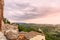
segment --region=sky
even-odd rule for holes
[[[9,21],[13,23],[14,22],[16,22],[21,23],[19,22],[27,23],[31,23],[44,24],[60,24],[60,0],[4,0],[4,17],[8,19]]]

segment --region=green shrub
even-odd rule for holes
[[[3,18],[3,22],[6,24],[10,24],[10,22],[5,18]]]

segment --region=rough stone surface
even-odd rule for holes
[[[9,24],[3,24],[2,29],[3,32],[7,39],[16,40],[18,36],[18,32],[19,34],[18,30],[18,26],[11,25]]]
[[[5,34],[7,38],[8,39],[12,39],[10,40],[14,39],[17,39],[18,35],[18,32],[15,30],[8,30],[8,32],[7,30]]]
[[[7,24],[3,24],[2,29],[2,30],[4,34],[2,39],[5,39],[3,38],[6,37],[5,40],[7,37],[7,40],[45,40],[45,35],[43,33],[39,33],[34,31],[29,32],[25,32],[21,31],[23,32],[18,32],[18,26],[14,25]],[[5,35],[5,36],[4,36],[4,35]]]
[[[45,40],[45,36],[39,35],[36,36],[30,39],[31,40]]]
[[[26,39],[29,39],[29,40],[45,40],[45,35],[43,33],[38,33],[39,32],[31,31],[31,32],[21,32],[19,33],[20,35],[19,35],[19,39],[24,38],[24,35]],[[21,34],[22,34],[22,35]],[[22,37],[21,37],[22,36]]]
[[[2,23],[3,15],[3,0],[0,0],[0,32],[1,30]]]
[[[1,31],[0,34],[0,40],[7,40],[3,33]]]
[[[24,36],[26,35],[21,34],[19,35],[17,40],[29,40]]]
[[[3,24],[2,27],[2,31],[4,32],[10,30],[14,30],[18,31],[18,26],[11,25],[9,24]]]

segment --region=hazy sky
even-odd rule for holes
[[[4,7],[4,17],[8,19],[9,21],[14,22],[23,22],[26,23],[24,22],[28,23],[32,23],[45,24],[60,24],[60,0],[5,0]]]

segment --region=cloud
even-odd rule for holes
[[[56,12],[60,11],[58,6],[60,5],[58,3],[60,2],[54,1],[43,1],[45,0],[42,1],[41,0],[39,1],[40,0],[33,1],[35,0],[27,1],[29,0],[23,1],[19,0],[15,1],[17,0],[13,1],[15,0],[11,1],[13,0],[6,1],[8,0],[5,1],[4,12],[4,17],[8,18],[6,19],[19,20],[25,20],[39,18],[44,17],[49,15],[55,12]],[[40,3],[40,1],[42,2]],[[48,5],[48,6],[47,7],[47,5]]]

